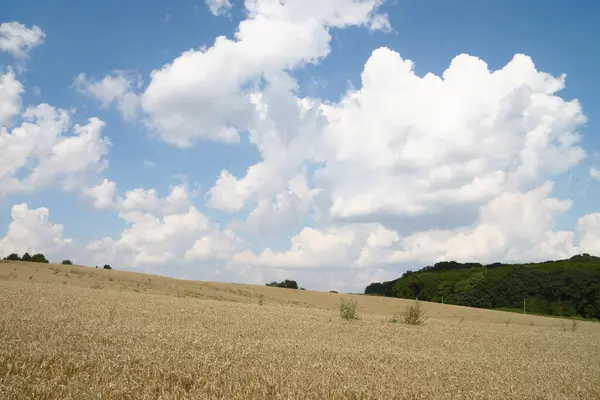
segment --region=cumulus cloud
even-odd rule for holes
[[[63,186],[68,189],[82,186],[87,180],[89,172],[94,176],[101,172],[107,165],[106,157],[110,144],[108,138],[102,136],[102,131],[106,123],[96,118],[90,118],[86,125],[75,124],[72,129],[75,135],[58,138],[46,154],[40,158],[38,164],[24,182],[27,187],[36,188],[51,182],[58,177],[62,180]]]
[[[584,216],[578,219],[577,228],[580,240],[580,248],[581,252],[587,252],[596,255],[600,254],[600,213],[592,213]]]
[[[382,15],[375,13],[380,0],[337,0],[325,2],[314,0],[292,0],[284,2],[276,2],[269,0],[247,0],[245,4],[248,17],[239,24],[234,40],[221,36],[217,38],[212,46],[206,49],[187,51],[172,62],[152,72],[149,85],[140,98],[147,126],[166,142],[181,147],[190,147],[197,139],[205,139],[227,143],[238,143],[240,130],[253,129],[256,110],[250,98],[258,89],[262,80],[269,82],[273,75],[280,75],[282,71],[296,68],[308,63],[314,63],[327,55],[330,50],[330,28],[363,25],[381,26]],[[219,12],[227,2],[214,2]]]
[[[244,243],[231,229],[222,230],[192,204],[191,198],[197,194],[189,190],[188,183],[172,186],[168,195],[160,197],[156,189],[148,189],[138,188],[126,191],[124,196],[117,196],[116,182],[105,179],[97,185],[83,191],[83,196],[91,201],[95,208],[115,210],[128,226],[121,234],[119,239],[105,238],[89,243],[86,249],[98,263],[105,260],[122,265],[126,268],[164,266],[171,261],[176,268],[190,263],[226,260],[243,247]]]
[[[589,169],[589,173],[591,177],[595,179],[600,181],[600,170],[594,167],[592,167]]]
[[[215,231],[212,235],[203,237],[195,241],[193,245],[185,254],[184,258],[189,261],[213,261],[217,260],[222,261],[226,261],[231,258],[231,256],[243,246],[244,242],[236,235],[234,231],[230,229],[227,229],[223,231]]]
[[[106,238],[89,243],[86,248],[98,262],[105,260],[123,265],[127,268],[134,268],[143,266],[162,265],[172,262],[177,266],[181,266],[183,260],[192,261],[216,259],[225,259],[238,249],[237,244],[241,242],[232,231],[221,232],[218,226],[213,223],[192,205],[187,211],[159,216],[137,211],[121,214],[129,225],[122,233],[118,239]]]
[[[435,229],[417,232],[403,236],[379,223],[359,224],[361,223],[345,224],[324,229],[306,228],[291,240],[290,249],[282,252],[267,249],[258,255],[248,251],[239,252],[235,257],[237,262],[276,268],[331,268],[336,269],[377,268],[384,265],[409,265],[413,263],[426,264],[445,260],[490,262],[501,261],[510,261],[514,262],[566,258],[578,253],[582,249],[592,251],[599,236],[600,216],[593,214],[579,219],[580,244],[576,244],[574,232],[554,230],[556,217],[567,211],[572,202],[549,197],[554,186],[550,181],[525,193],[509,192],[501,194],[480,208],[478,219],[469,226],[449,230]]]
[[[190,191],[187,183],[171,186],[169,194],[165,197],[160,197],[156,189],[150,189],[136,188],[125,192],[125,197],[117,196],[117,186],[115,182],[105,179],[96,186],[85,188],[82,192],[83,197],[89,199],[96,209],[111,209],[119,212],[125,218],[127,214],[140,212],[161,215],[173,214],[187,210],[192,205],[191,198],[196,195],[196,191]]]
[[[135,91],[141,88],[143,83],[140,75],[134,72],[117,70],[110,75],[106,76],[101,81],[96,81],[87,77],[84,73],[80,73],[76,78],[73,85],[79,92],[89,97],[94,98],[100,103],[101,107],[106,108],[115,103],[125,119],[129,120],[134,119],[138,115],[139,99]]]
[[[106,156],[111,142],[100,134],[105,123],[96,118],[90,118],[86,125],[75,124],[72,128],[73,135],[64,135],[71,128],[69,111],[54,108],[46,103],[36,106],[28,107],[22,115],[23,121],[21,125],[15,127],[10,131],[5,127],[0,128],[0,195],[23,192],[29,192],[55,184],[61,184],[66,190],[83,185],[91,173],[96,174],[106,166]]]
[[[82,192],[83,197],[90,199],[95,209],[106,209],[113,208],[115,204],[114,196],[116,195],[117,187],[115,182],[104,179],[102,182],[95,186],[83,189]]]
[[[577,100],[567,101],[556,95],[565,85],[565,76],[555,77],[537,70],[530,57],[518,54],[503,68],[492,72],[481,59],[464,54],[456,57],[441,77],[431,74],[420,77],[415,74],[413,63],[391,50],[383,48],[374,51],[363,69],[361,89],[350,89],[339,103],[320,104],[317,100],[294,98],[292,90],[274,89],[277,99],[290,99],[286,102],[269,102],[269,88],[254,100],[258,108],[263,110],[264,124],[263,135],[252,135],[264,159],[249,168],[245,176],[239,179],[224,170],[209,193],[209,205],[224,211],[238,211],[253,203],[258,204],[255,215],[288,185],[289,180],[308,162],[315,166],[312,181],[319,193],[315,199],[322,222],[339,221],[396,224],[395,228],[411,225],[413,231],[427,228],[424,220],[436,221],[429,216],[454,214],[459,216],[449,223],[452,227],[471,224],[478,208],[505,192],[524,192],[578,164],[587,155],[580,146],[578,128],[587,121]],[[286,123],[305,128],[297,135],[286,141]],[[265,105],[288,104],[285,119]]]
[[[51,223],[49,219],[49,212],[48,208],[29,209],[26,203],[13,205],[11,212],[12,221],[9,225],[7,234],[4,238],[0,239],[0,256],[5,257],[12,253],[22,254],[28,252],[32,255],[36,253],[42,253],[46,255],[52,255],[60,252],[72,243],[72,239],[63,238],[63,225]]]
[[[471,203],[480,205],[507,190],[528,190],[550,176],[566,171],[585,157],[577,130],[586,120],[578,100],[566,101],[555,95],[564,85],[565,75],[556,78],[537,70],[529,57],[518,54],[502,69],[492,72],[481,59],[466,55],[457,55],[441,78],[430,73],[421,78],[415,74],[412,62],[401,58],[399,54],[388,49],[379,49],[373,52],[362,73],[362,89],[349,91],[341,102],[324,109],[330,122],[324,130],[322,151],[326,166],[316,172],[316,182],[331,196],[330,215],[341,219],[381,214],[417,215],[431,212],[446,205]]]
[[[14,117],[21,113],[21,97],[24,89],[21,83],[17,80],[13,71],[8,69],[8,72],[4,74],[0,73],[0,127],[7,126],[11,126]]]
[[[10,53],[16,58],[22,60],[27,58],[30,51],[35,47],[43,43],[45,36],[46,36],[40,27],[34,25],[31,29],[22,24],[17,22],[7,22],[0,24],[0,51],[5,51]]]

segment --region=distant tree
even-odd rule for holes
[[[30,254],[26,252],[26,254],[25,252],[21,258],[22,261],[26,261],[29,262],[33,259],[32,258]]]
[[[49,262],[45,257],[43,254],[39,253],[35,254],[31,257],[31,262],[45,263],[49,263]]]
[[[107,265],[104,265],[103,269],[106,269],[111,270],[112,269],[110,265],[106,264]]]
[[[73,263],[69,260],[63,260],[62,263],[62,265],[73,265]]]
[[[338,293],[338,292],[334,290],[330,290],[332,291],[329,291],[329,293]]]
[[[95,268],[98,268],[98,266],[95,266]]]
[[[15,253],[13,253],[6,257],[5,256],[5,260],[14,261],[20,261],[21,259],[19,255]]]
[[[298,285],[296,281],[292,280],[288,280],[286,279],[285,281],[279,282],[274,281],[270,283],[267,283],[266,286],[272,287],[289,288],[294,289],[298,289]]]

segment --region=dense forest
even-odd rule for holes
[[[391,281],[367,285],[364,294],[417,299],[429,301],[491,309],[523,309],[525,301],[526,312],[552,315],[600,319],[600,257],[583,254],[564,260],[522,264],[505,264],[497,263],[486,265],[476,263],[440,262],[415,272],[408,271],[399,278]]]

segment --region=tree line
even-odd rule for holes
[[[20,256],[16,253],[13,253],[3,258],[3,260],[8,261],[19,261],[32,262],[45,263],[49,263],[46,257],[41,253],[37,253],[32,256],[27,252]],[[61,262],[62,265],[73,265],[72,261],[67,259]],[[103,269],[113,269],[110,265],[107,264],[103,266]],[[98,266],[95,267],[98,268]]]
[[[549,315],[600,319],[600,258],[584,253],[565,260],[520,264],[507,264],[497,263],[485,265],[477,263],[440,262],[415,272],[408,271],[398,278],[392,281],[372,283],[365,288],[364,294],[415,299],[489,309],[523,310],[524,306],[527,312]]]

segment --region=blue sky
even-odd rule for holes
[[[216,37],[222,35],[233,41],[240,22],[250,18],[241,0],[213,14],[203,0],[171,2],[133,0],[125,2],[28,1],[4,1],[0,6],[1,23],[18,22],[29,29],[37,25],[46,35],[28,54],[28,60],[17,60],[9,50],[0,53],[1,73],[22,66],[16,77],[26,89],[21,98],[22,109],[43,102],[62,109],[76,108],[70,121],[84,125],[91,116],[106,122],[101,134],[112,142],[105,156],[108,166],[65,192],[58,179],[45,187],[0,194],[0,237],[7,236],[0,251],[35,248],[63,257],[69,247],[56,248],[39,238],[30,242],[10,236],[11,207],[26,202],[30,210],[48,208],[50,223],[63,225],[62,238],[72,238],[80,250],[75,256],[82,264],[111,259],[121,268],[154,271],[171,276],[251,282],[294,275],[308,286],[354,288],[376,278],[392,278],[405,270],[452,255],[458,258],[545,259],[585,250],[593,252],[597,228],[586,223],[587,231],[577,231],[578,219],[598,212],[599,182],[589,170],[600,166],[598,130],[600,50],[600,6],[595,2],[540,1],[462,2],[421,1],[417,2],[363,0],[373,6],[368,15],[355,11],[360,23],[335,24],[320,14],[316,18],[331,36],[326,56],[317,51],[307,66],[300,55],[292,69],[278,68],[273,55],[249,79],[282,71],[297,80],[296,98],[308,97],[336,107],[350,87],[361,88],[361,75],[374,50],[386,47],[413,61],[415,75],[422,77],[429,73],[441,76],[455,56],[465,53],[485,61],[491,71],[502,69],[518,52],[531,57],[536,69],[557,77],[566,73],[566,87],[553,95],[567,102],[578,98],[588,122],[576,124],[581,140],[577,145],[588,155],[550,173],[537,171],[534,181],[517,185],[518,191],[504,187],[478,202],[457,203],[470,216],[504,193],[524,193],[550,179],[556,186],[549,197],[572,200],[570,209],[551,213],[552,225],[524,233],[539,252],[524,251],[510,244],[512,240],[523,241],[519,229],[502,230],[503,246],[470,254],[449,249],[450,244],[439,244],[441,250],[423,254],[409,250],[405,232],[387,248],[367,249],[366,239],[376,229],[335,217],[333,206],[367,191],[380,193],[374,186],[350,188],[348,183],[324,185],[312,174],[314,165],[333,165],[334,148],[317,152],[325,164],[310,164],[315,151],[306,149],[308,189],[319,189],[320,195],[307,198],[274,183],[280,178],[289,181],[293,175],[278,174],[286,168],[281,163],[260,179],[269,189],[256,189],[235,208],[209,200],[223,168],[241,182],[248,168],[265,159],[243,128],[261,130],[255,126],[239,127],[239,144],[207,139],[201,132],[191,147],[176,146],[167,139],[181,134],[156,125],[173,114],[175,105],[182,104],[202,116],[204,100],[194,103],[199,90],[190,83],[190,93],[164,93],[150,74],[174,62],[186,50],[202,52],[202,46],[212,47]],[[115,182],[119,197],[136,188],[156,189],[160,197],[166,197],[173,186],[186,182],[190,203],[215,225],[211,235],[229,229],[243,245],[210,247],[223,254],[180,262],[186,249],[163,249],[174,256],[168,262],[150,261],[140,254],[143,240],[132,247],[118,242],[124,229],[136,224],[119,204],[97,208],[84,192],[104,180]],[[114,71],[135,71],[144,83],[132,90],[142,108],[135,118],[125,119],[115,103],[103,108],[90,88]],[[235,220],[244,221],[261,200],[267,205],[277,201],[276,192],[292,193],[305,205],[295,215],[261,214],[261,219],[297,221],[263,232],[268,222],[257,219],[253,229],[230,223]],[[431,233],[432,227],[402,220],[408,212],[399,205],[385,213],[374,205],[358,219],[401,233],[390,214],[403,215],[400,223],[414,228],[409,234]],[[574,232],[572,247],[549,251],[541,239],[547,230]],[[392,204],[403,204],[404,195],[389,191],[389,185],[403,186],[403,174],[381,178],[381,197],[390,196]],[[88,249],[88,244],[103,238],[113,238],[111,256]],[[450,209],[441,199],[426,214],[443,221]],[[331,0],[340,15],[349,12],[360,0]],[[375,14],[387,17],[390,29],[367,29]],[[294,253],[290,240],[301,232],[303,226],[315,229],[300,239],[302,249]],[[464,234],[461,229],[478,225],[476,220],[463,220],[450,228],[452,236]],[[292,158],[299,150],[285,145],[277,150],[282,158]],[[155,82],[156,93],[168,100],[145,100]],[[314,10],[291,0],[284,7],[306,7],[308,17]],[[357,159],[352,166],[358,171],[370,169]],[[73,83],[81,72],[87,77],[79,88]],[[193,73],[200,73],[200,64],[193,65],[189,79],[194,83]],[[170,213],[155,210],[149,214],[161,219]],[[165,82],[174,82],[181,74],[164,75]],[[222,194],[230,201],[242,188]],[[190,244],[207,233],[190,233]],[[236,63],[237,52],[221,62]],[[210,80],[217,81],[230,79],[217,73]],[[22,123],[17,115],[8,130]],[[283,14],[280,23],[296,23]],[[226,109],[223,118],[239,118]],[[318,247],[321,241],[332,254]],[[534,221],[545,221],[551,217],[541,216]],[[312,133],[318,138],[325,136],[321,131]],[[272,118],[277,127],[285,123]],[[265,248],[271,253],[260,257]],[[290,39],[290,47],[299,41]],[[506,150],[517,154],[521,149]],[[438,118],[433,110],[430,119]]]

